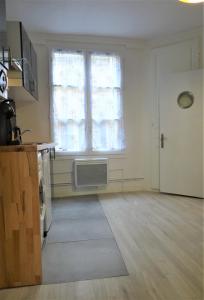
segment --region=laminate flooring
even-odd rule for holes
[[[62,284],[54,284],[4,290],[0,290],[0,300],[47,300],[203,300],[203,200],[186,197],[144,192],[134,192],[136,193],[112,194],[99,196],[101,203],[128,270],[129,275],[127,276],[81,281]]]

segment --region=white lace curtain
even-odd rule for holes
[[[116,56],[104,54],[93,54],[86,56],[82,53],[77,52],[55,51],[53,54],[53,63],[52,67],[53,71],[53,105],[54,137],[57,150],[69,152],[83,152],[87,150],[94,151],[117,151],[124,149],[124,141],[122,115],[121,84],[121,73],[120,58]],[[87,57],[89,63],[89,67],[85,69]]]

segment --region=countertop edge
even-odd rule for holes
[[[42,151],[48,149],[54,148],[55,144],[53,143],[44,143],[40,144],[34,143],[28,143],[30,144],[13,145],[0,146],[0,152],[33,152]]]

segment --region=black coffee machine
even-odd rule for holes
[[[21,133],[20,128],[16,126],[16,111],[15,102],[11,99],[5,99],[7,100],[0,101],[0,145],[18,145],[22,143],[21,137]]]

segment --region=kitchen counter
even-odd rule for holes
[[[12,145],[0,146],[0,152],[29,152],[42,151],[48,149],[54,148],[55,144],[53,143],[24,143],[26,144],[16,145]]]
[[[50,189],[49,170],[48,165],[50,157],[50,152],[54,147],[53,143],[44,143],[40,144],[34,143],[29,144],[4,146],[0,146],[0,288],[16,287],[21,286],[41,284],[42,278],[41,245],[44,228],[40,225],[44,223],[45,209],[47,214],[51,214],[51,206],[46,205],[41,215],[42,195],[46,195],[43,201],[51,198],[49,187]],[[39,181],[39,158],[43,159],[42,182],[45,191],[41,195],[41,191]],[[47,149],[50,149],[50,151],[42,151]]]

